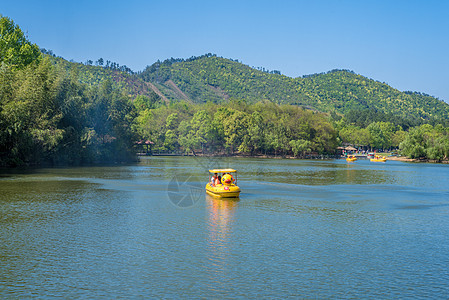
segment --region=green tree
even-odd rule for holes
[[[14,68],[21,69],[34,62],[39,62],[41,58],[41,54],[37,45],[31,43],[26,37],[17,24],[16,26],[11,19],[0,15],[0,63]]]
[[[199,148],[201,143],[201,140],[199,140],[197,135],[196,135],[194,130],[192,130],[192,127],[189,121],[185,120],[183,120],[179,125],[178,129],[179,133],[179,142],[180,146],[184,149],[185,153],[189,153],[192,152],[195,156],[196,154],[194,150]]]
[[[1,72],[1,78],[9,82],[2,82],[2,96],[0,99],[0,126],[2,130],[1,139],[2,143],[0,152],[5,153],[4,161],[9,161],[13,164],[36,163],[43,159],[53,151],[63,135],[63,131],[57,127],[62,115],[56,100],[56,88],[57,84],[56,75],[53,71],[51,64],[46,60],[37,65],[30,65],[22,69],[11,72]]]
[[[135,106],[138,110],[151,109],[155,108],[161,105],[161,97],[152,91],[149,95],[150,96],[144,95],[139,95],[135,98],[134,103]]]
[[[174,150],[178,148],[179,148],[178,137],[173,129],[168,129],[165,133],[164,145],[165,149],[170,150]]]
[[[432,126],[428,125],[422,125],[424,126],[417,127],[410,129],[404,141],[400,143],[399,147],[403,154],[408,157],[413,158],[422,158],[426,157],[426,144],[424,134],[432,129]]]
[[[212,124],[212,119],[210,115],[204,110],[199,110],[192,116],[191,123],[192,133],[196,141],[202,145],[206,145],[212,140],[214,136],[214,132]]]
[[[407,134],[407,132],[406,132],[401,129],[399,129],[392,135],[391,142],[392,147],[397,148],[398,148],[401,142],[404,141]]]
[[[440,160],[447,159],[449,155],[449,132],[440,125],[436,125],[433,129],[428,131],[424,133],[424,138],[426,142],[426,154],[427,158],[434,160]]]
[[[311,150],[312,143],[310,141],[304,140],[291,140],[290,143],[289,143],[292,149],[294,156],[298,157],[297,156],[301,153],[302,158],[303,157],[305,156],[305,152],[310,152]]]
[[[386,149],[392,147],[392,137],[395,130],[395,126],[389,122],[376,122],[370,124],[367,128],[370,133],[371,137],[370,143],[372,147],[379,149]]]
[[[247,137],[244,141],[243,145],[242,150],[247,150],[243,152],[251,152],[251,154],[264,150],[265,145],[264,132],[266,123],[265,125],[264,119],[261,113],[255,110],[251,115],[248,126],[248,132]]]
[[[179,114],[177,113],[173,113],[169,115],[168,116],[166,120],[166,127],[168,130],[172,130],[176,129],[179,125]]]
[[[239,149],[243,142],[244,138],[247,134],[248,123],[248,119],[249,119],[247,114],[241,111],[231,110],[231,113],[229,117],[223,120],[224,135],[224,139],[226,144],[226,147],[230,149],[232,154],[235,150],[243,151],[247,151],[244,145]]]

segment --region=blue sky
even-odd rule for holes
[[[189,1],[129,0],[125,1],[85,0],[73,1],[53,0],[23,1],[4,1],[0,6],[0,13],[11,18],[26,32],[31,41],[69,60],[84,62],[89,59],[94,61],[101,57],[129,67],[136,72],[157,61],[172,57],[183,58],[211,53],[228,58],[237,59],[248,65],[279,71],[288,76],[294,77],[337,69],[348,69],[362,75],[388,84],[402,91],[409,90],[423,92],[449,102],[449,1],[443,0],[404,0],[374,1],[353,0],[315,1],[307,0],[247,1],[241,0],[215,1],[193,0]]]

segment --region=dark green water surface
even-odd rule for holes
[[[398,162],[376,163],[362,160],[349,164],[342,160],[223,159],[180,157],[152,157],[142,159],[139,164],[127,166],[41,169],[24,171],[1,171],[0,176],[0,298],[49,298],[53,297],[101,299],[130,298],[163,298],[167,299],[210,298],[266,299],[271,298],[339,298],[398,299],[402,298],[449,299],[449,165],[414,164]],[[205,195],[204,187],[208,179],[206,170],[213,167],[229,167],[238,169],[238,184],[242,190],[240,200],[217,200]]]

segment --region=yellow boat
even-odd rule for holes
[[[357,160],[357,158],[353,155],[348,155],[350,156],[346,157],[346,161],[349,162],[353,162]]]
[[[231,174],[237,175],[236,170],[232,169],[210,169],[209,172],[209,182],[206,186],[206,193],[214,197],[223,198],[238,198],[240,193],[240,188],[236,185],[237,181]],[[220,179],[222,180],[217,180],[216,176]],[[215,176],[211,176],[212,173]]]
[[[386,162],[386,158],[384,156],[376,155],[375,154],[374,158],[371,158],[370,161],[375,162]]]

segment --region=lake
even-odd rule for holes
[[[390,161],[378,164],[364,159],[350,164],[343,160],[305,160],[238,158],[144,157],[135,165],[1,171],[0,180],[0,298],[54,297],[103,299],[122,298],[238,298],[243,299],[290,298],[344,298],[395,299],[399,298],[444,299],[449,298],[449,165],[419,164]],[[238,170],[238,184],[242,190],[239,200],[218,200],[205,195],[204,187],[208,179],[207,169],[214,167],[230,167]]]

